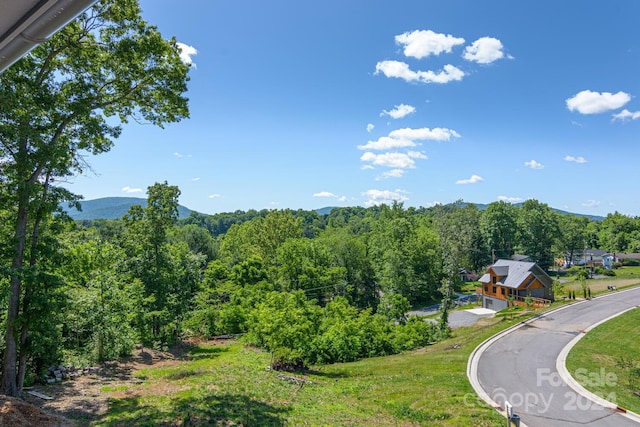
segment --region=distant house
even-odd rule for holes
[[[531,297],[531,301],[536,308],[551,303],[554,298],[552,286],[554,282],[549,275],[535,263],[500,259],[489,267],[487,272],[480,279],[481,285],[478,289],[478,296],[481,300],[483,307],[495,310],[507,309],[509,297],[513,297],[514,304],[525,305],[527,297]]]
[[[618,254],[614,254],[614,262],[619,262],[630,261],[634,263],[640,264],[640,253],[616,253]]]
[[[569,254],[565,254],[565,259],[564,266],[568,268],[572,266],[603,266],[606,268],[612,268],[606,266],[604,258],[611,254],[606,251],[598,249],[592,249],[588,248],[574,253],[573,252],[572,256]]]
[[[461,282],[465,282],[474,281],[478,279],[479,275],[462,268],[460,268],[459,271],[460,278]]]

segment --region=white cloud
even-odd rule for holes
[[[589,200],[581,204],[583,207],[590,208],[594,208],[600,206],[601,202],[599,201],[593,200]]]
[[[443,67],[443,70],[437,73],[433,71],[412,71],[407,63],[391,60],[386,60],[377,63],[375,74],[382,72],[386,77],[393,78],[400,78],[408,82],[435,83],[443,84],[452,81],[459,81],[464,77],[465,73],[453,65],[448,64]]]
[[[141,193],[143,190],[139,188],[134,188],[127,186],[125,186],[120,190],[126,193]]]
[[[343,202],[347,201],[347,197],[346,196],[342,196],[337,199],[337,200],[341,202]]]
[[[192,178],[191,181],[194,182],[200,181],[202,179],[199,177],[194,177],[196,178]]]
[[[404,46],[404,55],[408,57],[413,57],[419,59],[427,57],[431,55],[438,55],[443,52],[450,53],[453,47],[465,43],[464,38],[458,38],[451,35],[440,34],[429,30],[417,30],[412,32],[406,32],[395,37],[396,43]]]
[[[388,136],[381,137],[376,141],[369,141],[367,144],[358,146],[359,150],[386,150],[409,147],[413,147],[417,146],[415,140],[425,140],[448,141],[452,138],[460,138],[461,136],[454,130],[443,128],[436,128],[432,129],[426,128],[402,128],[390,132]]]
[[[361,169],[364,170],[370,170],[375,169],[374,166],[368,164],[366,165],[361,166]]]
[[[417,159],[428,159],[428,158],[424,153],[416,151],[408,151],[407,154],[409,157]]]
[[[374,125],[370,123],[369,125],[368,123],[366,128],[368,133],[369,132],[370,133],[375,127],[375,125]]]
[[[218,198],[222,197],[222,195],[217,193],[216,193],[212,194],[207,197],[211,199]]]
[[[532,161],[528,161],[524,162],[525,166],[526,166],[532,169],[543,169],[544,167],[544,165],[540,163],[535,160],[530,160]]]
[[[368,141],[367,144],[356,147],[361,150],[388,150],[392,149],[408,147],[413,147],[417,144],[411,140],[407,139],[398,139],[384,136],[375,141]]]
[[[330,192],[324,191],[321,192],[313,194],[313,197],[337,197],[336,195]]]
[[[626,109],[625,109],[620,112],[621,113],[615,114],[613,116],[613,120],[627,121],[628,120],[635,120],[640,119],[640,111],[638,111],[632,112]]]
[[[391,168],[396,168],[406,169],[415,168],[415,161],[408,154],[396,152],[391,152],[380,154],[375,154],[371,152],[365,152],[360,158],[362,161],[370,163],[376,166],[383,166]]]
[[[503,201],[510,203],[517,203],[523,201],[523,199],[519,197],[500,196],[498,196],[498,200]]]
[[[391,178],[399,178],[403,176],[406,170],[402,169],[393,169],[388,171],[384,172],[375,179],[379,180]]]
[[[382,116],[386,115],[394,119],[398,119],[403,118],[410,114],[414,113],[416,109],[412,105],[401,104],[400,105],[396,105],[394,109],[389,111],[383,110],[380,115]]]
[[[193,66],[195,69],[196,65],[192,60],[192,56],[196,56],[198,52],[196,48],[192,46],[179,42],[175,43],[179,49],[180,53],[180,58],[185,64]]]
[[[580,156],[576,157],[569,155],[568,155],[564,157],[564,159],[565,161],[578,163],[582,164],[587,163],[587,161],[584,157]]]
[[[485,180],[481,177],[477,175],[472,175],[471,177],[467,179],[463,179],[456,181],[456,184],[473,184],[478,183],[483,181]]]
[[[365,206],[369,207],[374,205],[385,204],[391,204],[395,201],[400,202],[408,201],[410,199],[404,195],[406,191],[398,189],[394,191],[386,190],[377,190],[373,189],[362,193],[365,196],[369,199],[365,202]]]
[[[583,90],[571,98],[566,99],[567,108],[571,111],[577,111],[582,114],[597,114],[602,113],[622,107],[631,99],[630,95],[621,91],[615,94],[607,92],[600,93],[587,90]]]
[[[411,128],[402,128],[390,132],[389,136],[393,138],[415,140],[427,140],[448,141],[453,137],[458,138],[462,137],[454,130],[443,128],[435,128],[431,129],[427,128],[419,128],[415,129]]]
[[[191,154],[185,155],[178,152],[174,152],[173,155],[178,158],[182,158],[186,157],[189,158],[193,156]]]
[[[491,37],[483,37],[473,42],[470,46],[466,46],[463,56],[464,59],[482,64],[488,64],[504,57],[503,46],[499,39]]]

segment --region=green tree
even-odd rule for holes
[[[140,310],[143,316],[137,323],[141,337],[147,343],[162,345],[169,343],[177,339],[180,329],[181,322],[197,289],[198,284],[201,279],[201,269],[206,263],[206,255],[191,252],[186,242],[170,243],[168,238],[178,217],[177,207],[180,192],[177,186],[170,186],[165,182],[161,184],[157,183],[148,188],[147,206],[143,209],[140,205],[132,206],[124,219],[126,225],[125,242],[128,259],[128,271],[132,278],[139,279],[144,286],[144,299]]]
[[[552,248],[560,232],[558,224],[558,214],[554,213],[547,205],[536,200],[531,199],[524,202],[518,213],[518,246],[521,251],[528,256],[542,268],[546,270],[553,265],[553,255]]]
[[[20,309],[25,264],[32,241],[38,234],[37,205],[55,182],[85,168],[84,155],[107,152],[121,132],[120,123],[133,119],[161,126],[165,123],[177,121],[188,115],[187,100],[183,95],[186,90],[188,66],[181,62],[175,40],[166,41],[157,30],[141,19],[138,2],[130,0],[103,0],[0,75],[0,156],[3,160],[2,183],[14,194],[10,204],[17,207],[10,221],[13,229],[10,288],[7,313],[2,375],[2,393],[14,396],[21,393],[16,374],[17,356],[21,346],[16,337],[16,325]],[[70,194],[57,193],[57,202],[74,199]]]
[[[293,369],[303,367],[308,359],[311,349],[311,344],[318,331],[321,315],[321,309],[314,302],[307,299],[303,291],[293,292],[270,292],[251,314],[249,321],[249,330],[245,337],[248,342],[266,349],[273,354],[272,367],[275,369]]]
[[[621,253],[634,251],[633,249],[638,246],[634,242],[640,235],[640,220],[616,212],[612,214],[608,214],[606,218],[600,223],[600,230],[598,236],[602,248],[609,251]]]
[[[138,338],[133,327],[142,297],[142,287],[139,281],[130,281],[121,273],[126,255],[122,249],[108,242],[104,242],[96,239],[83,242],[70,242],[66,252],[67,258],[63,270],[68,286],[66,292],[70,300],[68,305],[73,308],[66,310],[63,325],[63,337],[66,350],[70,350],[81,358],[86,358],[93,362],[101,362],[129,354]]]
[[[385,205],[381,206],[380,217],[371,221],[371,231],[368,243],[369,252],[376,274],[377,280],[382,290],[386,293],[398,293],[403,295],[410,301],[429,298],[435,294],[435,286],[439,277],[440,265],[438,245],[438,238],[426,219],[411,216],[402,208],[402,204],[396,203],[390,207]]]
[[[375,308],[378,300],[378,288],[375,277],[375,273],[370,259],[367,255],[366,235],[357,235],[345,226],[341,228],[329,227],[319,234],[318,240],[324,243],[330,250],[338,266],[343,268],[345,272],[344,279],[346,283],[346,295],[350,302],[360,308]]]
[[[483,213],[480,222],[480,229],[487,246],[491,252],[493,259],[510,259],[514,252],[516,242],[517,224],[517,208],[510,204],[503,201],[492,202]]]
[[[587,227],[589,222],[589,218],[570,215],[562,215],[558,217],[559,223],[560,235],[557,242],[559,250],[561,253],[568,255],[571,266],[573,263],[573,259],[575,255],[584,251],[587,238]]]
[[[305,238],[292,238],[287,240],[277,249],[278,281],[284,290],[292,290],[303,289],[308,295],[315,295],[319,301],[330,298],[337,294],[346,294],[345,279],[346,268],[334,265],[332,255],[328,249],[321,241]]]
[[[202,254],[207,257],[207,261],[211,261],[217,256],[218,250],[218,244],[206,228],[192,224],[187,224],[176,229],[172,236],[172,240],[186,242],[192,252],[198,254]]]

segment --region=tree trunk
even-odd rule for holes
[[[28,184],[24,183],[18,190],[18,211],[14,238],[15,240],[11,274],[6,322],[5,349],[3,357],[2,374],[2,393],[11,396],[19,396],[21,391],[18,389],[16,368],[17,360],[18,344],[16,340],[17,329],[16,324],[19,312],[21,292],[21,272],[24,262],[24,257],[26,242],[26,233],[28,218],[28,207],[29,197]]]
[[[25,320],[21,326],[20,340],[18,352],[19,356],[18,362],[17,383],[17,390],[20,395],[23,389],[28,353],[26,349],[27,340],[29,336],[29,325],[27,320],[30,307],[31,298],[34,291],[35,284],[27,282],[23,302],[22,314]],[[31,236],[31,245],[29,259],[29,265],[32,269],[36,265],[38,256],[38,248],[40,233],[40,228],[45,212],[44,207],[46,204],[49,187],[49,181],[50,177],[47,173],[44,183],[42,194],[42,202],[36,213],[35,220]]]

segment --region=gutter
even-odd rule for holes
[[[0,74],[36,46],[46,41],[50,36],[98,1],[96,0],[40,0],[35,6],[28,11],[6,32],[0,35]]]

